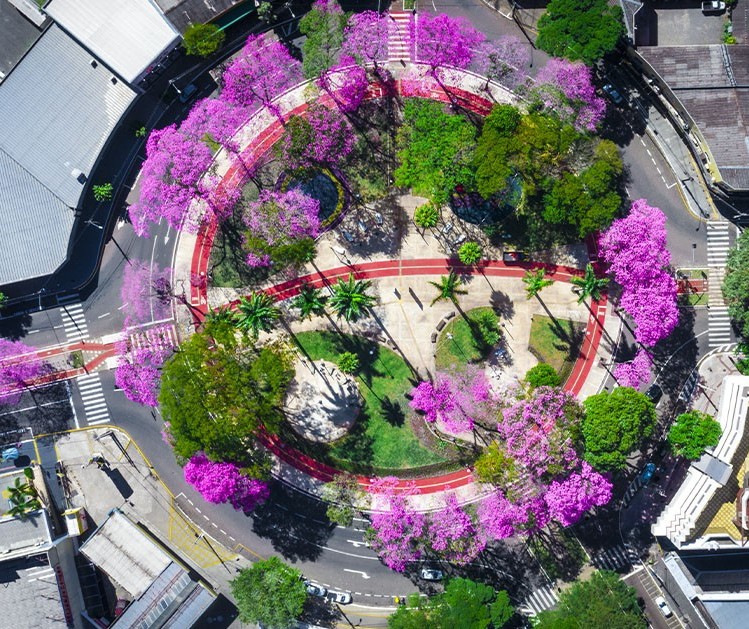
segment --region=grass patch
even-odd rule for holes
[[[693,306],[707,306],[709,299],[709,295],[706,293],[694,293],[682,294],[678,296],[680,306],[686,307]]]
[[[314,444],[291,434],[283,434],[312,456],[340,468],[352,471],[394,470],[438,464],[448,461],[446,454],[439,454],[424,447],[414,434],[409,419],[411,413],[405,394],[410,391],[413,385],[411,372],[401,357],[376,343],[358,337],[318,331],[300,333],[295,337],[305,353],[313,360],[323,359],[336,363],[341,353],[350,352],[356,355],[361,366],[356,378],[363,401],[362,411],[348,436],[332,444]]]
[[[567,380],[578,357],[585,333],[585,323],[561,319],[553,319],[547,316],[535,315],[532,318],[529,345],[529,349],[539,361],[549,364],[557,371],[563,383]]]
[[[436,367],[441,370],[454,366],[460,366],[470,363],[478,362],[486,358],[492,350],[492,346],[486,345],[480,337],[476,335],[469,321],[476,324],[482,313],[494,313],[493,309],[489,307],[482,307],[469,310],[466,314],[467,320],[459,314],[445,326],[438,339],[436,350]],[[452,338],[447,336],[452,334]]]

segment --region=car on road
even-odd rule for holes
[[[603,85],[602,89],[606,94],[616,105],[620,105],[624,103],[624,98],[612,84],[608,83]]]
[[[422,568],[420,572],[421,578],[428,581],[439,581],[443,579],[444,573],[440,570],[429,568]]]
[[[726,3],[721,0],[706,0],[701,3],[702,12],[706,14],[713,13],[720,13],[726,9]]]
[[[517,251],[503,251],[503,262],[507,264],[523,262],[527,259],[527,255],[525,253]]]
[[[334,603],[341,604],[350,604],[352,601],[352,597],[350,593],[346,592],[328,591],[326,598],[330,601]]]
[[[656,406],[661,399],[663,395],[663,391],[661,387],[656,384],[652,384],[645,392],[645,394]]]
[[[313,583],[309,581],[305,581],[306,590],[309,595],[317,597],[325,597],[328,592],[326,588],[317,584]]]
[[[651,462],[646,465],[643,470],[640,474],[640,479],[643,484],[647,484],[651,480],[656,470],[656,465]]]
[[[655,602],[661,612],[664,616],[664,617],[668,618],[672,615],[672,611],[663,597],[660,596],[655,598]]]

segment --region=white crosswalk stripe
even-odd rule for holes
[[[99,374],[95,373],[78,377],[77,382],[84,409],[84,415],[88,425],[94,425],[106,423],[110,422],[110,417]]]
[[[135,349],[150,348],[155,350],[162,349],[169,349],[178,346],[176,328],[173,324],[169,326],[160,326],[132,334],[128,338],[130,348]]]
[[[616,571],[623,567],[628,567],[633,565],[638,561],[637,552],[620,544],[616,546],[602,550],[595,555],[592,560],[592,564],[597,568],[607,570]]]
[[[390,12],[388,40],[388,61],[411,60],[411,23],[415,18],[411,12]]]
[[[559,602],[559,597],[556,591],[550,586],[545,586],[535,590],[523,601],[519,607],[520,611],[525,614],[530,616],[534,616],[541,612],[553,607]]]
[[[88,330],[82,304],[80,303],[69,303],[58,308],[62,318],[65,335],[68,342],[72,342],[82,340],[88,338]]]
[[[708,293],[709,310],[708,315],[708,337],[709,347],[714,348],[732,342],[733,336],[731,323],[721,290],[721,286],[725,276],[725,268],[731,246],[730,224],[726,222],[708,221],[707,226]]]

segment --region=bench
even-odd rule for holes
[[[431,341],[432,343],[436,343],[438,334],[436,333],[438,332],[435,332],[431,334]]]

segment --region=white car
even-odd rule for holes
[[[350,604],[352,601],[352,597],[350,593],[346,592],[328,591],[327,595],[327,599],[333,603],[342,604]]]
[[[435,569],[426,568],[422,568],[420,572],[421,578],[428,581],[439,581],[443,579],[444,575],[442,571]]]
[[[309,595],[317,597],[325,597],[327,593],[327,589],[324,587],[311,582],[312,581],[305,581],[306,590]]]
[[[660,597],[655,598],[655,602],[662,614],[667,618],[672,616],[672,611],[663,597],[659,596]]]

